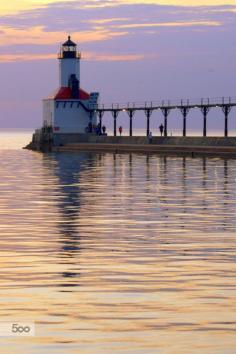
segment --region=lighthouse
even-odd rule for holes
[[[59,64],[59,88],[51,95],[43,100],[43,127],[52,129],[53,134],[53,138],[55,145],[62,143],[67,143],[76,141],[77,134],[85,134],[88,125],[97,125],[97,119],[96,114],[92,109],[98,104],[99,93],[95,92],[89,93],[81,88],[80,64],[81,58],[81,54],[77,49],[77,44],[72,41],[70,35],[66,42],[61,45],[60,51],[58,56]]]
[[[60,52],[58,56],[59,61],[60,65],[59,64],[60,80],[60,87],[67,87],[72,75],[76,77],[79,82],[80,80],[80,64],[81,56],[80,52],[77,51],[77,45],[72,41],[70,36],[69,36],[67,41],[62,45]]]

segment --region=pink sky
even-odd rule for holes
[[[1,108],[0,127],[39,127],[41,123],[41,100],[58,87],[58,70],[57,53],[60,45],[69,33],[73,40],[79,43],[78,47],[84,58],[81,67],[82,87],[89,91],[100,91],[101,101],[105,103],[111,102],[145,101],[167,99],[236,96],[236,72],[235,68],[236,54],[235,44],[236,30],[236,1],[231,1],[229,7],[219,1],[217,6],[196,7],[195,1],[145,1],[119,0],[115,2],[107,1],[38,1],[36,6],[34,1],[24,1],[17,7],[18,2],[11,1],[11,6],[0,6],[0,46]],[[223,115],[219,110],[210,112],[209,123],[211,128],[223,128]],[[201,112],[191,112],[189,119],[189,128],[202,128]],[[170,119],[174,128],[181,128],[181,115],[176,111]],[[152,117],[152,124],[157,125],[162,119],[160,111]],[[230,115],[230,127],[236,129],[235,110]],[[144,125],[144,119],[138,114],[135,120],[136,127]],[[205,1],[205,5],[212,5],[211,1]],[[125,126],[125,116],[120,119]],[[180,2],[186,6],[179,6]]]

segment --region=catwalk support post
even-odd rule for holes
[[[136,112],[132,109],[128,109],[127,112],[128,110],[129,119],[130,117],[129,128],[129,136],[132,137],[133,135],[133,120],[134,112]]]
[[[116,110],[113,110],[112,113],[114,121],[114,136],[117,136],[117,121],[118,113],[120,113]]]
[[[149,109],[145,109],[145,113],[147,118],[147,124],[146,135],[149,136],[150,130],[150,119],[152,112],[152,110],[148,108]]]
[[[181,108],[181,112],[183,116],[183,137],[186,137],[186,126],[187,116],[189,112],[190,108],[186,106],[185,106]]]
[[[104,113],[104,111],[100,110],[98,112],[99,120],[99,124],[101,128],[102,126],[102,120]]]
[[[170,111],[170,108],[166,107],[165,107],[161,109],[164,116],[164,137],[167,137],[168,133],[168,129],[167,124],[168,124],[167,119],[169,115]]]
[[[228,105],[223,105],[222,108],[222,110],[225,116],[224,132],[224,136],[227,137],[228,137],[228,120],[229,114],[232,108],[231,106],[227,104]]]
[[[207,135],[207,116],[210,110],[210,107],[208,106],[203,106],[202,105],[201,110],[203,114],[203,137],[206,137]]]

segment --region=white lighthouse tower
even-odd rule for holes
[[[80,64],[81,54],[77,51],[77,47],[75,43],[71,41],[71,37],[69,36],[67,41],[62,45],[61,50],[59,54],[60,68],[60,87],[67,87],[70,79],[71,75],[75,75],[80,82]]]
[[[99,94],[95,92],[89,94],[80,87],[80,66],[81,54],[77,50],[77,45],[72,41],[70,35],[67,41],[62,45],[58,56],[59,62],[59,87],[53,95],[43,100],[43,127],[51,127],[55,144],[66,143],[76,141],[76,135],[85,133],[89,124],[97,124],[97,119],[96,114],[91,114],[91,108],[97,105]]]

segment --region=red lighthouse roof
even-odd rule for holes
[[[52,97],[52,99],[57,100],[68,100],[73,99],[72,96],[72,92],[71,88],[67,87],[61,87]],[[79,99],[82,100],[89,100],[90,96],[89,93],[88,93],[82,89],[79,89]]]

